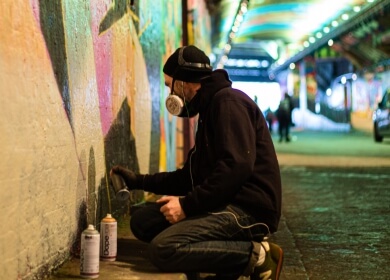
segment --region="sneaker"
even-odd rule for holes
[[[273,243],[268,242],[270,249],[266,253],[265,260],[263,264],[255,267],[253,272],[250,276],[250,280],[278,280],[282,269],[283,259],[283,250],[277,245]],[[263,246],[264,250],[266,248]]]

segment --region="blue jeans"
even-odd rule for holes
[[[251,273],[258,258],[260,250],[259,244],[268,233],[267,228],[263,225],[258,225],[248,228],[244,228],[257,222],[252,217],[237,207],[230,205],[223,209],[205,215],[187,218],[173,225],[168,222],[159,210],[162,205],[155,203],[139,209],[131,215],[130,226],[135,237],[143,241],[150,243],[148,251],[151,262],[162,271],[191,273],[195,272],[208,273],[214,273],[218,275],[225,275],[220,279],[236,279],[241,275],[247,276]]]

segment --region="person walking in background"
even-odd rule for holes
[[[154,174],[137,174],[122,166],[114,166],[111,172],[122,176],[129,190],[139,189],[161,195],[165,195],[154,203],[140,208],[131,214],[130,227],[135,237],[149,243],[148,251],[151,262],[162,271],[183,272],[187,274],[208,273],[207,279],[236,280],[242,275],[249,276],[251,280],[279,279],[283,260],[283,250],[277,245],[266,240],[268,236],[277,230],[281,212],[281,180],[279,166],[271,137],[261,110],[250,97],[241,91],[232,88],[227,71],[221,69],[212,71],[209,58],[201,50],[194,46],[178,48],[168,59],[163,68],[165,84],[172,90],[165,103],[169,112],[180,117],[190,118],[199,114],[194,146],[190,151],[183,167],[171,172],[162,172]]]
[[[276,114],[279,126],[278,128],[279,136],[279,142],[282,142],[284,138],[286,142],[290,142],[290,127],[292,123],[292,104],[291,97],[286,93],[285,93],[284,97],[281,101],[277,110]]]
[[[272,133],[273,129],[273,124],[275,117],[275,116],[271,109],[269,108],[267,108],[264,113],[266,120],[268,124],[269,131]]]

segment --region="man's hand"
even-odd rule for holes
[[[110,172],[110,176],[112,176],[113,173],[120,175],[124,180],[126,184],[126,185],[130,190],[139,188],[142,186],[137,186],[136,183],[137,182],[136,175],[134,172],[121,166],[117,165],[113,167]]]
[[[179,197],[173,196],[165,196],[156,201],[158,202],[156,203],[166,203],[160,208],[160,212],[165,216],[166,220],[170,222],[172,224],[174,224],[182,220],[186,217],[184,212],[181,206],[179,201]]]

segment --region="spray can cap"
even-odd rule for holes
[[[111,214],[107,214],[106,218],[112,218],[112,215]]]
[[[89,224],[87,229],[90,230],[95,230],[94,226],[91,224]]]

